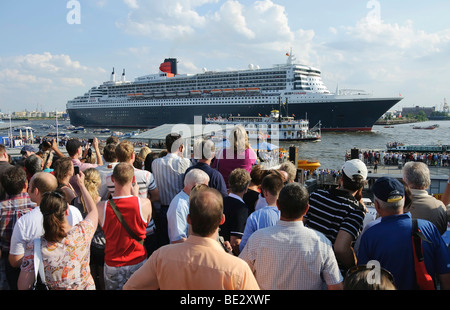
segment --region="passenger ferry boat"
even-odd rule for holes
[[[106,128],[112,127],[151,128],[166,124],[194,124],[194,116],[202,116],[203,122],[208,115],[218,115],[223,117],[239,114],[243,116],[267,115],[277,106],[280,99],[289,102],[289,112],[293,117],[307,114],[310,122],[315,124],[321,121],[323,131],[371,131],[374,124],[386,111],[403,99],[402,97],[380,98],[363,91],[341,90],[331,93],[323,83],[320,69],[295,63],[295,56],[291,53],[286,54],[288,58],[287,63],[264,69],[251,65],[245,70],[226,71],[220,72],[205,70],[198,74],[178,74],[177,59],[170,58],[161,64],[159,73],[138,77],[133,82],[127,81],[124,69],[121,79],[117,81],[114,68],[110,80],[92,88],[84,94],[68,101],[66,108],[72,125],[89,127]]]
[[[416,144],[406,145],[402,143],[396,142],[392,142],[394,143],[388,143],[386,147],[387,151],[398,152],[426,152],[437,153],[450,152],[450,145],[424,145]]]
[[[236,125],[241,125],[246,129],[249,140],[261,140],[284,141],[317,141],[321,139],[321,131],[320,122],[310,130],[308,120],[296,120],[292,117],[282,116],[278,110],[272,110],[270,116],[230,116],[226,118],[218,117],[207,117],[205,120],[206,124],[217,124],[226,127],[229,131]]]

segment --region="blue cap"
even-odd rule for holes
[[[38,152],[39,150],[30,145],[25,145],[21,150],[21,154],[25,154],[27,151],[30,152]]]
[[[375,196],[379,199],[386,202],[397,202],[405,197],[405,192],[403,184],[398,180],[394,178],[388,177],[381,177],[376,181],[372,187],[372,191]]]

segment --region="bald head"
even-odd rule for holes
[[[212,188],[207,188],[200,191],[193,191],[189,200],[189,213],[188,217],[194,234],[204,237],[210,236],[215,233],[215,232],[221,223],[223,215],[223,199],[221,193]]]
[[[50,173],[46,172],[39,172],[34,174],[30,181],[28,192],[30,196],[31,200],[39,205],[41,198],[44,193],[53,191],[57,189],[58,183],[56,177]]]

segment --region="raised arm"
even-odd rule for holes
[[[80,171],[80,173],[76,175],[76,180],[78,187],[79,185],[81,195],[83,198],[85,205],[86,209],[88,213],[85,218],[86,220],[90,220],[94,226],[95,230],[97,228],[98,222],[98,211],[97,206],[93,199],[86,188],[84,184],[84,180],[85,178],[84,173]]]

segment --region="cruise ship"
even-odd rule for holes
[[[404,98],[402,97],[376,97],[364,91],[336,89],[336,93],[331,93],[323,83],[319,69],[297,63],[293,53],[287,53],[287,63],[267,68],[251,65],[246,70],[224,71],[219,72],[205,70],[198,74],[178,74],[177,59],[169,58],[162,63],[158,73],[138,77],[133,81],[127,81],[124,69],[120,79],[116,79],[114,68],[110,80],[99,86],[93,87],[85,94],[68,101],[67,110],[72,125],[77,126],[104,128],[152,128],[165,124],[194,124],[194,116],[202,116],[203,121],[210,117],[216,117],[270,115],[271,111],[278,107],[281,99],[283,103],[283,114],[296,118],[307,118],[311,124],[321,123],[321,131],[371,131],[374,124],[383,114]]]

